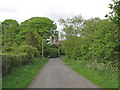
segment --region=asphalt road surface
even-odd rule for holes
[[[49,59],[49,60],[43,67],[39,72],[35,78],[31,83],[28,88],[98,88],[100,87],[96,85],[81,75],[74,71],[70,68],[62,61],[61,60],[60,58],[52,58],[54,59]]]

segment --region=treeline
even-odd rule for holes
[[[81,15],[80,16],[76,16],[72,18],[64,19],[60,19],[59,22],[63,27],[62,31],[65,33],[61,35],[67,39],[63,41],[62,47],[65,52],[66,56],[74,60],[76,60],[96,62],[100,64],[101,63],[109,66],[109,65],[114,67],[118,67],[118,55],[120,54],[119,50],[120,46],[119,38],[120,28],[120,12],[119,8],[120,2],[115,2],[114,5],[110,4],[110,8],[114,10],[110,14],[105,16],[109,17],[107,19],[93,18],[87,20],[83,19]]]
[[[46,39],[47,39],[52,35],[56,35],[56,38],[58,35],[56,29],[57,27],[53,20],[48,19],[50,18],[42,17],[33,17],[19,24],[16,20],[8,19],[2,22],[1,21],[0,27],[1,25],[0,35],[2,39],[2,43],[1,41],[0,43],[2,47],[1,49],[0,47],[2,59],[2,70],[3,74],[5,74],[11,70],[13,68],[21,66],[32,62],[33,58],[38,58],[42,57],[42,50],[44,47],[44,53],[43,55],[47,57],[47,56],[51,55],[51,57],[55,57],[59,55],[57,54],[53,54],[58,52],[56,47],[53,45],[48,45]]]

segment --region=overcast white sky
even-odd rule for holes
[[[81,14],[83,17],[87,19],[93,17],[99,17],[103,19],[106,14],[110,11],[108,7],[109,3],[113,3],[112,2],[111,0],[0,0],[0,21],[4,21],[6,19],[14,19],[18,21],[19,22],[21,22],[32,17],[37,17],[35,16],[43,17],[47,17],[55,21],[57,21],[59,18],[64,17],[62,18],[70,17]]]

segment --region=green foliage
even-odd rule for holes
[[[105,64],[101,63],[98,64],[96,61],[90,62],[92,61],[86,61],[88,62],[80,60],[76,61],[73,60],[69,58],[65,57],[63,60],[66,64],[72,68],[72,69],[81,74],[90,80],[98,85],[103,88],[112,88],[111,90],[114,88],[118,88],[118,68],[114,68],[110,66],[107,66],[106,68]]]
[[[2,41],[2,45],[6,47],[10,47],[14,45],[15,44],[15,40],[14,40],[16,37],[19,31],[18,26],[19,28],[19,25],[16,20],[8,19],[2,22],[2,32],[1,31],[0,33],[2,33]]]
[[[8,89],[13,88],[18,88],[22,89],[23,87],[23,89],[28,87],[28,86],[32,80],[33,80],[35,76],[41,68],[41,67],[49,60],[45,58],[37,59],[39,58],[34,58],[33,60],[32,58],[32,63],[26,65],[19,68],[15,68],[10,71],[9,74],[3,76],[2,79],[2,85],[3,89],[6,88],[10,88]]]
[[[17,40],[19,45],[24,44],[24,45],[28,45],[32,46],[36,48],[40,51],[40,55],[41,54],[42,46],[41,47],[42,43],[43,38],[44,39],[48,39],[48,38],[52,33],[56,33],[56,24],[53,23],[55,22],[49,19],[50,18],[42,17],[33,17],[25,21],[20,24],[20,32],[17,38],[15,39]]]
[[[26,45],[22,45],[22,46],[14,48],[14,51],[12,52],[1,53],[2,57],[2,68],[3,74],[5,74],[9,72],[12,68],[18,67],[26,64],[32,62],[32,58],[37,57],[39,57],[39,54],[36,48],[34,48],[31,46]]]
[[[62,46],[61,44],[58,49],[59,49],[59,54],[61,55],[65,55],[65,50]],[[62,43],[63,43],[63,42],[62,41]]]
[[[18,50],[13,52],[17,54],[22,53],[29,53],[31,56],[36,57],[39,52],[38,52],[37,48],[31,47],[33,46],[25,45],[21,45],[21,46],[17,48],[18,47],[14,48]]]
[[[63,39],[65,36],[65,38],[69,38],[71,36],[76,36],[80,35],[81,28],[83,24],[82,21],[83,23],[83,19],[81,15],[77,16],[76,16],[71,19],[72,18],[69,18],[65,20],[61,18],[58,22],[61,23],[59,24],[63,26],[62,32],[63,32],[65,33],[61,33]]]
[[[79,72],[94,82],[103,87],[108,88],[117,88],[118,86],[118,65],[119,59],[118,55],[120,54],[119,50],[120,44],[119,40],[120,26],[120,12],[119,8],[120,4],[120,0],[119,2],[115,2],[114,5],[110,4],[110,8],[113,10],[111,14],[108,19],[93,18],[86,20],[82,20],[77,26],[78,35],[74,35],[74,29],[72,25],[71,27],[71,24],[68,20],[74,20],[74,18],[70,19],[65,19],[67,20],[62,19],[60,20],[60,24],[64,25],[63,26],[63,33],[67,34],[66,40],[63,41],[62,46],[68,59],[69,60],[65,61],[68,65],[72,67],[75,71]],[[74,22],[73,21],[74,24],[72,24],[73,25],[76,23]]]
[[[45,17],[33,17],[21,23],[21,31],[22,29],[21,34],[24,34],[28,32],[26,31],[32,30],[33,31],[37,31],[40,36],[46,38],[48,38],[50,36],[51,32],[52,29],[52,31],[56,30],[56,26],[53,21]]]
[[[2,46],[2,52],[1,54],[3,57],[2,61],[3,65],[2,64],[3,70],[2,69],[4,75],[5,74],[9,72],[12,68],[15,68],[26,64],[32,62],[32,59],[36,57],[39,58],[42,53],[42,43],[43,39],[48,39],[49,36],[53,34],[56,34],[54,35],[58,36],[58,34],[56,30],[56,25],[53,21],[48,18],[44,17],[32,17],[32,18],[27,20],[23,22],[19,25],[17,21],[16,20],[8,19],[0,23],[0,37],[2,37],[2,42],[0,42],[0,43]],[[54,57],[57,56],[57,52],[56,49],[51,49],[50,51],[52,52],[50,56]],[[44,48],[50,50],[48,49],[52,47],[48,47],[47,42],[44,42]],[[47,56],[51,52],[47,51],[44,51]]]
[[[7,53],[12,52],[15,50],[13,47],[12,47],[3,47],[2,49],[2,53],[9,52]]]
[[[109,8],[113,10],[109,13],[110,14],[105,16],[108,17],[110,19],[119,26],[120,26],[120,1],[114,1],[114,4],[109,4]]]
[[[48,48],[48,57],[53,58],[58,57],[58,49],[56,48]]]
[[[109,13],[110,14],[105,16],[109,18],[107,19],[110,19],[116,26],[115,31],[117,34],[116,33],[117,40],[116,41],[118,42],[117,47],[116,47],[119,52],[120,44],[120,1],[118,0],[114,0],[114,4],[109,4],[109,7],[112,11]],[[119,58],[118,56],[117,58]]]
[[[118,39],[116,29],[116,25],[111,21],[106,19],[102,20],[98,18],[91,18],[93,19],[86,20],[81,23],[83,23],[82,27],[80,26],[81,27],[80,36],[71,36],[67,37],[67,40],[64,40],[62,46],[62,47],[65,51],[65,54],[70,58],[72,58],[76,60],[84,60],[89,61],[87,60],[93,61],[97,61],[98,63],[102,63],[101,62],[106,64],[107,63],[111,63],[111,65],[116,66],[117,66],[118,59],[117,57],[119,52],[117,51]]]
[[[44,43],[44,55],[45,57],[54,58],[59,56],[58,53],[58,46],[54,45],[56,44],[51,45]]]

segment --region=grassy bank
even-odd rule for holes
[[[39,59],[35,58],[32,63],[29,64],[16,69],[12,69],[11,72],[6,75],[3,76],[2,85],[3,88],[24,88],[28,87],[28,86],[30,83],[34,78],[37,73],[40,69],[48,60],[49,59],[43,58]]]
[[[87,61],[89,62],[85,61],[80,61],[82,60],[77,61],[66,58],[64,58],[63,61],[74,70],[90,80],[98,85],[103,88],[118,88],[118,73],[117,68],[115,68],[108,66],[103,65],[105,64],[100,64],[93,62]]]

